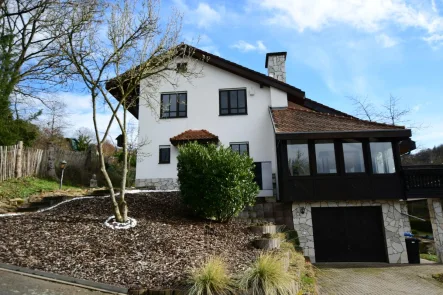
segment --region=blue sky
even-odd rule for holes
[[[347,96],[366,96],[379,107],[391,94],[401,99],[402,105],[412,110],[408,119],[415,124],[422,124],[425,128],[413,131],[413,137],[421,148],[432,147],[443,142],[443,0],[402,1],[398,0],[309,0],[261,0],[231,1],[170,0],[162,2],[161,13],[165,20],[174,6],[185,15],[182,33],[184,41],[194,43],[199,38],[198,47],[260,72],[267,73],[264,65],[266,52],[287,51],[287,82],[305,91],[307,97],[348,113],[354,113],[354,108]]]

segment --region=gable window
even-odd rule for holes
[[[245,142],[240,142],[242,143],[230,143],[230,146],[232,150],[242,155],[244,154],[249,155],[249,143]]]
[[[395,173],[395,166],[392,146],[392,142],[370,142],[371,157],[372,161],[373,173],[376,174],[384,174]]]
[[[187,63],[177,63],[177,65],[176,72],[179,73],[186,73],[187,71]]]
[[[187,93],[166,93],[161,95],[161,118],[182,118],[187,117]]]
[[[289,172],[291,176],[305,176],[310,175],[310,167],[309,156],[308,143],[305,141],[296,141],[290,140],[287,145],[288,159]]]
[[[334,143],[325,141],[317,141],[315,144],[315,150],[317,169],[317,174],[332,174],[337,173]]]
[[[170,162],[170,146],[168,145],[161,145],[159,148],[159,164],[169,164]]]
[[[358,142],[349,140],[349,141],[343,143],[343,149],[345,168],[345,173],[364,173],[365,169],[363,151],[363,147],[361,142]]]
[[[237,89],[233,90],[220,90],[219,95],[219,99],[220,115],[243,115],[247,114],[247,106],[246,93],[246,89]]]

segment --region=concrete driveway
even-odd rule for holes
[[[434,295],[443,295],[443,284],[435,280],[431,277],[432,274],[443,273],[443,265],[438,264],[420,265],[402,265],[376,264],[323,264],[316,264],[318,271],[319,294],[337,295],[360,294],[389,295],[402,295],[406,294],[411,295]]]
[[[110,293],[105,293],[97,291],[93,291],[75,286],[62,284],[22,275],[15,273],[0,270],[0,294],[3,295],[74,295],[110,295]]]

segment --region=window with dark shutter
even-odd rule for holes
[[[247,108],[246,89],[237,89],[233,90],[219,90],[219,103],[220,115],[243,115],[247,114]]]
[[[160,146],[159,149],[159,163],[162,164],[169,164],[170,162],[170,146],[168,145],[164,145],[166,146]]]
[[[161,118],[183,118],[187,117],[187,93],[165,93],[161,95]]]

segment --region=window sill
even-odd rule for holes
[[[247,113],[245,114],[219,114],[219,116],[242,116],[249,115]]]
[[[160,164],[170,164],[170,162],[166,162],[168,163],[164,162],[163,163],[161,162],[157,163]]]
[[[172,119],[186,119],[187,117],[188,116],[184,117],[161,117],[159,118],[163,120]]]

